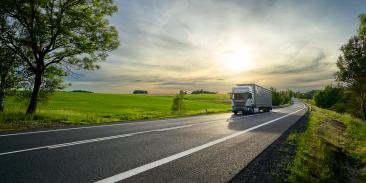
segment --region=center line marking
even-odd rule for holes
[[[110,136],[84,140],[71,142],[58,144],[52,145],[43,146],[25,149],[7,152],[1,153],[0,152],[0,156],[5,155],[18,153],[43,149],[52,149],[76,145],[89,143],[101,141],[110,140],[114,139],[127,137],[136,135],[141,134],[155,132],[161,132],[178,129],[185,128],[198,125],[210,123],[217,123],[216,119],[215,121],[204,122],[193,124],[179,126],[171,127],[164,128],[151,130],[136,132],[125,134]]]
[[[305,104],[302,109],[296,111],[275,119],[247,129],[230,135],[210,142],[193,148],[173,155],[153,162],[144,165],[124,172],[98,181],[95,183],[112,183],[116,182],[121,181],[128,178],[146,171],[162,165],[178,159],[196,152],[212,146],[225,141],[243,134],[258,128],[274,122],[301,111],[306,108]]]
[[[140,124],[151,123],[164,122],[170,120],[178,120],[176,121],[183,120],[195,119],[203,116],[187,116],[189,117],[175,118],[170,118],[154,120],[146,121],[142,121],[130,122],[111,124],[101,125],[85,126],[79,127],[65,128],[49,130],[32,131],[28,132],[24,132],[5,134],[1,134],[0,137],[7,137],[14,136],[27,135],[43,133],[57,132],[62,131],[67,131],[85,129],[98,128],[107,127],[120,126]],[[263,114],[267,114],[265,113],[257,113],[259,114],[255,114],[243,116],[236,116],[232,119],[237,119],[249,117]],[[214,119],[217,120],[228,119],[226,118],[222,118],[218,119]],[[222,114],[218,114],[216,115],[220,115]]]
[[[52,149],[70,146],[89,143],[101,141],[127,137],[136,135],[141,134],[153,132],[160,132],[177,129],[190,127],[193,126],[210,123],[215,123],[215,122],[228,118],[224,118],[222,119],[218,119],[192,124],[173,127],[164,128],[138,132],[131,133],[112,136],[102,137],[100,138],[90,139],[78,141],[64,143],[52,145],[43,146],[25,149],[12,151],[1,153],[0,152],[0,156],[24,152],[37,150],[44,149]],[[233,119],[237,119],[249,117],[258,115],[263,114],[261,113],[257,114],[231,118]],[[23,133],[21,133],[17,134],[14,134],[2,135],[5,136],[19,135]],[[48,131],[40,131],[41,133],[46,132],[50,132]],[[262,113],[264,114],[271,114],[273,113]],[[119,125],[123,125],[121,124],[116,124]],[[1,135],[0,135],[1,138],[3,136]],[[90,127],[85,127],[88,128]]]
[[[9,134],[4,134],[0,135],[0,137],[18,136],[23,135],[37,134],[42,133],[46,133],[63,131],[67,131],[84,129],[97,128],[107,127],[120,126],[140,124],[151,123],[164,122],[170,120],[186,120],[198,118],[200,116],[187,116],[189,117],[178,118],[174,118],[168,119],[170,118],[162,119],[155,120],[145,121],[127,122],[123,123],[110,124],[102,125],[86,126],[69,128],[65,128],[49,130],[32,131],[28,132],[13,133]],[[223,118],[221,119],[225,119],[227,118]]]

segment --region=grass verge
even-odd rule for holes
[[[346,114],[340,114],[332,111],[319,108],[307,103],[311,106],[311,110],[306,130],[301,133],[292,133],[286,140],[297,144],[297,148],[295,156],[293,160],[288,167],[289,174],[288,181],[291,182],[366,182],[366,122]]]

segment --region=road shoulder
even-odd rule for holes
[[[288,129],[275,141],[269,146],[258,156],[251,162],[230,181],[235,183],[238,182],[258,183],[279,182],[285,182],[289,174],[287,167],[294,157],[296,152],[297,144],[289,139],[290,134],[297,134],[302,132],[306,130],[307,125],[307,121],[309,117],[309,111],[304,116],[300,118],[297,122]]]

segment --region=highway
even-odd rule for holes
[[[292,106],[276,109],[268,113],[260,113],[252,115],[232,115],[231,113],[195,116],[190,117],[158,120],[114,123],[107,123],[95,126],[84,126],[17,132],[0,132],[0,182],[136,182],[228,182],[285,131],[306,113],[307,108],[303,103],[295,102]]]

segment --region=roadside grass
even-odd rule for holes
[[[306,130],[303,132],[290,134],[286,141],[289,143],[297,143],[297,148],[295,157],[288,167],[289,173],[288,182],[366,182],[366,122],[346,114],[342,114],[312,106],[308,100],[307,103],[311,106],[311,110]]]
[[[19,101],[12,97],[7,98],[5,105],[5,111],[0,114],[0,130],[26,129],[30,128],[51,127],[68,125],[91,124],[106,122],[124,121],[150,119],[155,119],[169,117],[174,117],[194,115],[213,113],[226,112],[230,111],[230,102],[229,97],[225,94],[207,94],[185,95],[183,110],[178,113],[171,113],[171,107],[174,96],[144,95],[122,94],[77,93],[67,92],[55,92],[47,102],[40,102],[36,114],[30,115],[25,115],[26,106],[25,102]]]

